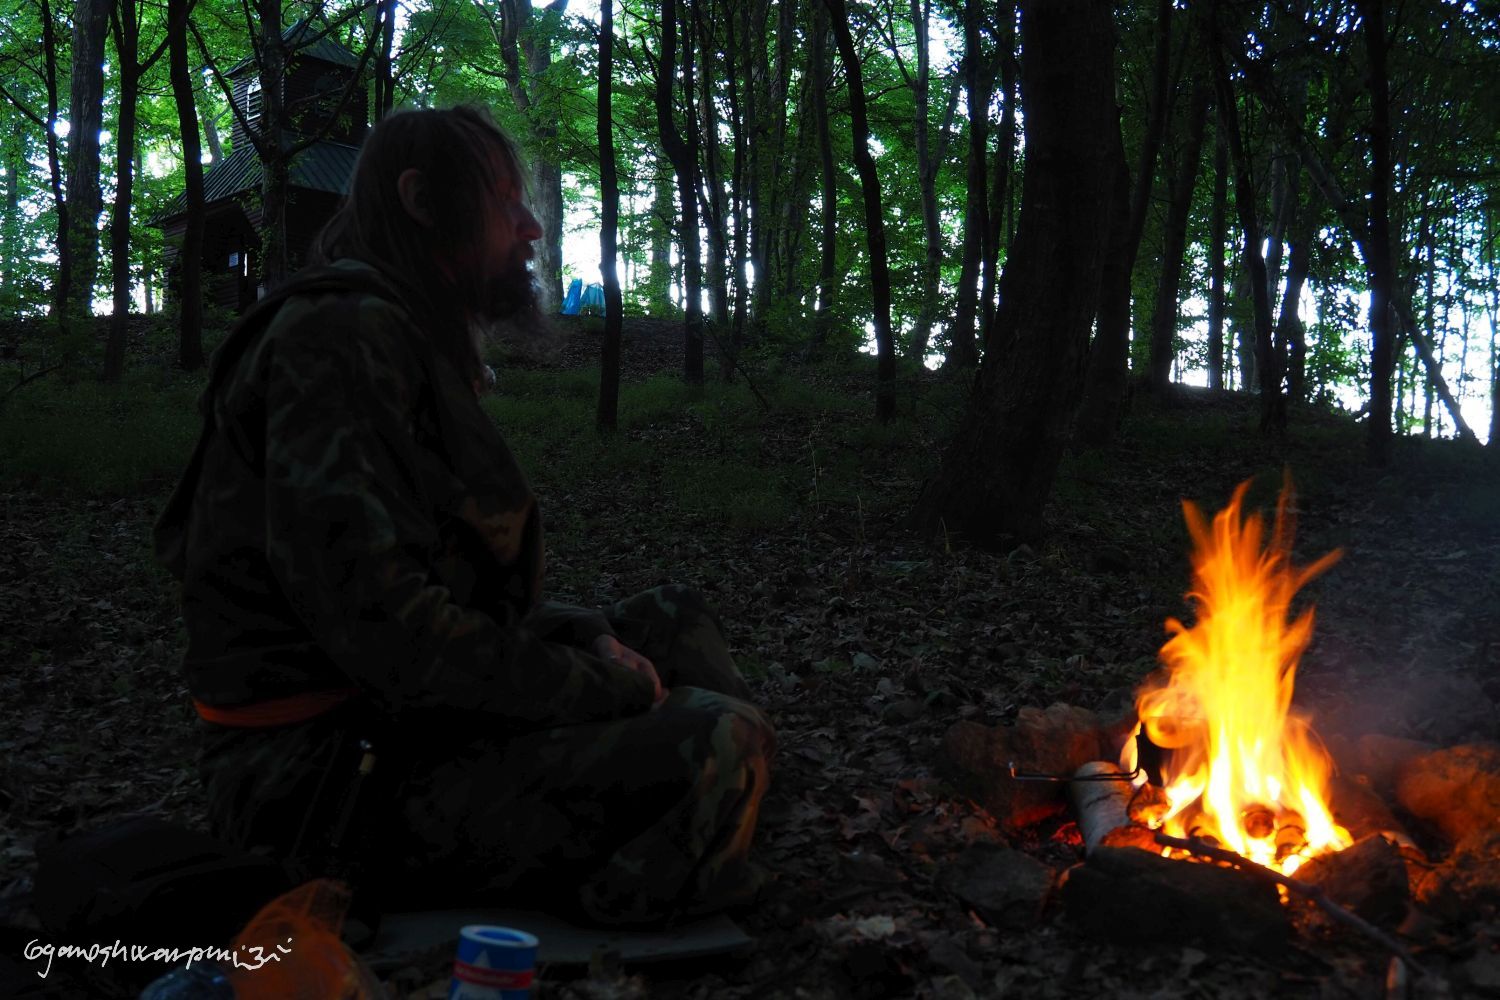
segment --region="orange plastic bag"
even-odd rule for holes
[[[349,890],[343,883],[328,879],[319,879],[303,884],[265,905],[232,942],[234,960],[227,972],[237,1000],[384,1000],[386,993],[370,971],[340,938],[350,899]]]

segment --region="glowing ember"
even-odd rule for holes
[[[1314,615],[1310,608],[1289,621],[1294,593],[1340,558],[1338,550],[1301,569],[1292,566],[1291,486],[1288,480],[1281,494],[1270,538],[1265,540],[1262,516],[1242,517],[1241,506],[1249,482],[1240,485],[1228,506],[1208,523],[1196,505],[1184,501],[1185,518],[1194,542],[1192,603],[1198,620],[1191,628],[1172,618],[1165,623],[1171,637],[1160,652],[1167,669],[1161,685],[1139,692],[1137,710],[1151,741],[1170,752],[1162,773],[1168,805],[1163,827],[1172,835],[1210,838],[1241,855],[1289,874],[1309,858],[1350,845],[1349,833],[1335,824],[1327,805],[1328,756],[1306,721],[1290,710],[1297,662],[1311,637]]]

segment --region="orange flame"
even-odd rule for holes
[[[1165,623],[1171,637],[1159,652],[1167,668],[1164,682],[1138,693],[1137,711],[1152,742],[1170,751],[1163,776],[1169,806],[1163,825],[1172,835],[1210,837],[1238,854],[1288,874],[1310,857],[1349,846],[1349,833],[1335,823],[1326,802],[1330,759],[1305,719],[1290,710],[1297,664],[1311,637],[1314,617],[1311,607],[1291,620],[1291,599],[1300,588],[1339,559],[1337,550],[1300,569],[1291,564],[1293,490],[1288,478],[1281,493],[1270,538],[1264,540],[1264,520],[1258,513],[1242,518],[1241,507],[1249,482],[1239,485],[1228,506],[1208,523],[1197,505],[1184,501],[1184,514],[1194,543],[1192,603],[1198,620],[1190,628],[1174,618]]]

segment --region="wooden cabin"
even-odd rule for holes
[[[359,57],[324,33],[327,27],[302,19],[282,33],[289,54],[283,83],[287,141],[297,143],[316,134],[321,137],[291,160],[286,215],[289,267],[300,267],[316,235],[334,212],[347,188],[360,146],[369,125],[368,90],[361,77],[339,115],[339,100],[359,69]],[[264,292],[257,264],[260,253],[262,164],[237,115],[234,122],[227,156],[206,168],[204,180],[206,216],[202,271],[204,302],[241,313]],[[255,60],[246,59],[225,75],[232,85],[233,100],[253,129],[260,123],[262,83]],[[152,223],[163,230],[168,297],[175,297],[178,254],[186,226],[185,196],[180,196]]]

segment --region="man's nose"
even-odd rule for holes
[[[523,240],[528,242],[540,239],[543,233],[539,222],[528,206],[523,204],[519,206],[520,212],[517,229],[518,236]]]

